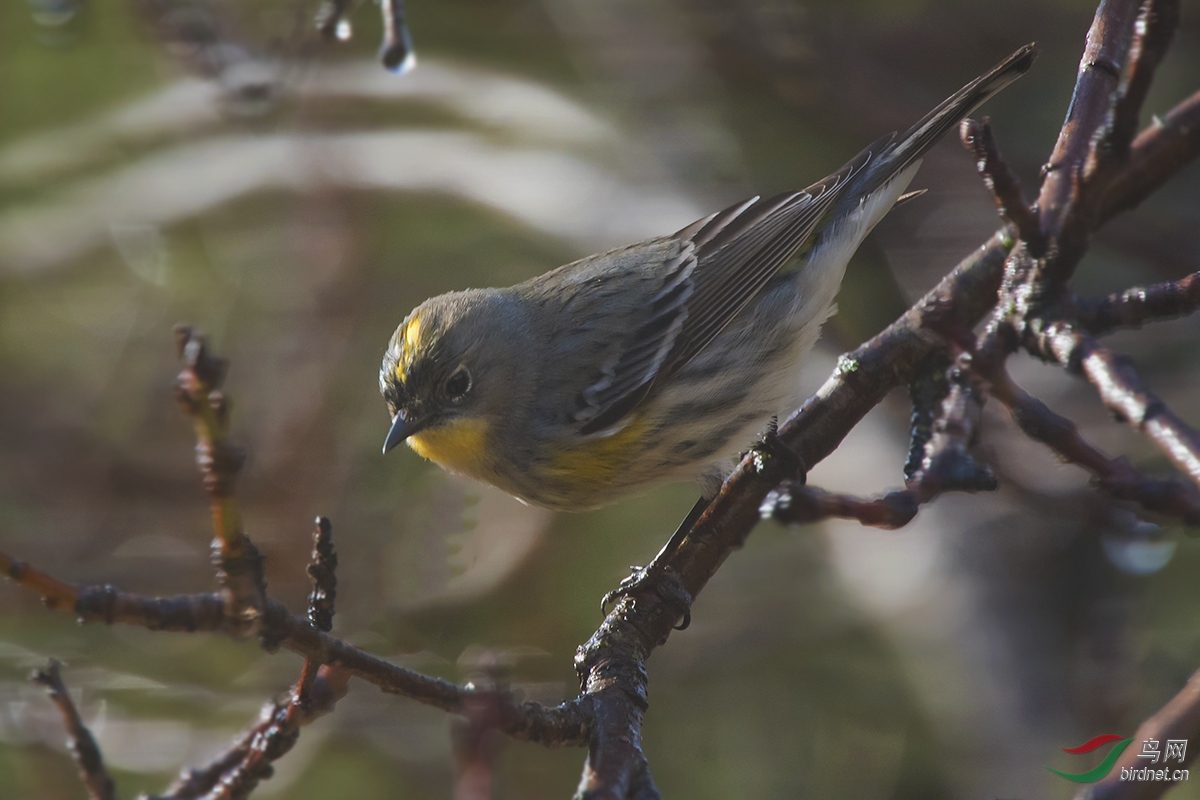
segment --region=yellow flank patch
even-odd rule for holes
[[[612,435],[586,440],[572,447],[561,450],[553,460],[549,471],[558,478],[585,484],[607,485],[613,482],[621,471],[627,468],[631,456],[641,448],[643,435],[645,431],[645,420],[636,416],[630,423]]]
[[[444,424],[424,430],[408,438],[407,443],[419,455],[436,463],[449,471],[475,478],[483,479],[484,449],[488,425],[484,420],[459,418]]]

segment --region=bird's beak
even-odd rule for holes
[[[428,421],[410,414],[402,409],[394,418],[384,443],[382,452],[385,454],[406,439],[427,427]]]

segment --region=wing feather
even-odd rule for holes
[[[595,381],[583,390],[575,419],[582,424],[581,432],[588,435],[614,427],[651,394],[656,385],[670,376],[706,347],[769,283],[812,236],[849,183],[874,156],[870,147],[833,175],[802,191],[785,193],[768,198],[753,197],[689,225],[673,236],[681,246],[662,289],[654,295],[642,320]]]
[[[604,317],[610,330],[622,332],[596,378],[580,392],[574,418],[585,434],[613,430],[664,381],[695,357],[745,308],[796,255],[814,242],[830,214],[842,215],[917,160],[960,119],[1026,71],[1034,59],[1034,46],[1026,45],[951,96],[900,137],[894,134],[881,138],[832,175],[802,191],[767,198],[753,197],[696,221],[670,236],[604,255],[624,260],[618,271],[600,257],[562,268],[582,270],[588,280],[609,284],[594,302],[605,302]],[[641,292],[661,278],[662,282],[644,308],[612,310],[623,289]]]

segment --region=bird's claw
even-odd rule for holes
[[[777,419],[772,419],[769,424],[760,441],[751,448],[751,452],[755,453],[761,466],[765,466],[765,462],[772,457],[781,460],[787,465],[788,470],[800,484],[804,484],[807,471],[807,465],[803,459],[796,451],[786,444],[778,434],[778,428]]]
[[[691,594],[683,585],[677,573],[672,568],[654,569],[650,567],[631,566],[632,573],[622,580],[617,588],[605,594],[601,602],[601,612],[606,615],[621,597],[640,593],[647,590],[652,591],[666,604],[677,612],[681,620],[674,630],[683,630],[690,626],[690,608],[693,599]]]

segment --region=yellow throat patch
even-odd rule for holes
[[[483,480],[484,451],[488,425],[484,420],[460,418],[420,432],[407,439],[408,445],[421,456],[438,464],[449,471]]]

